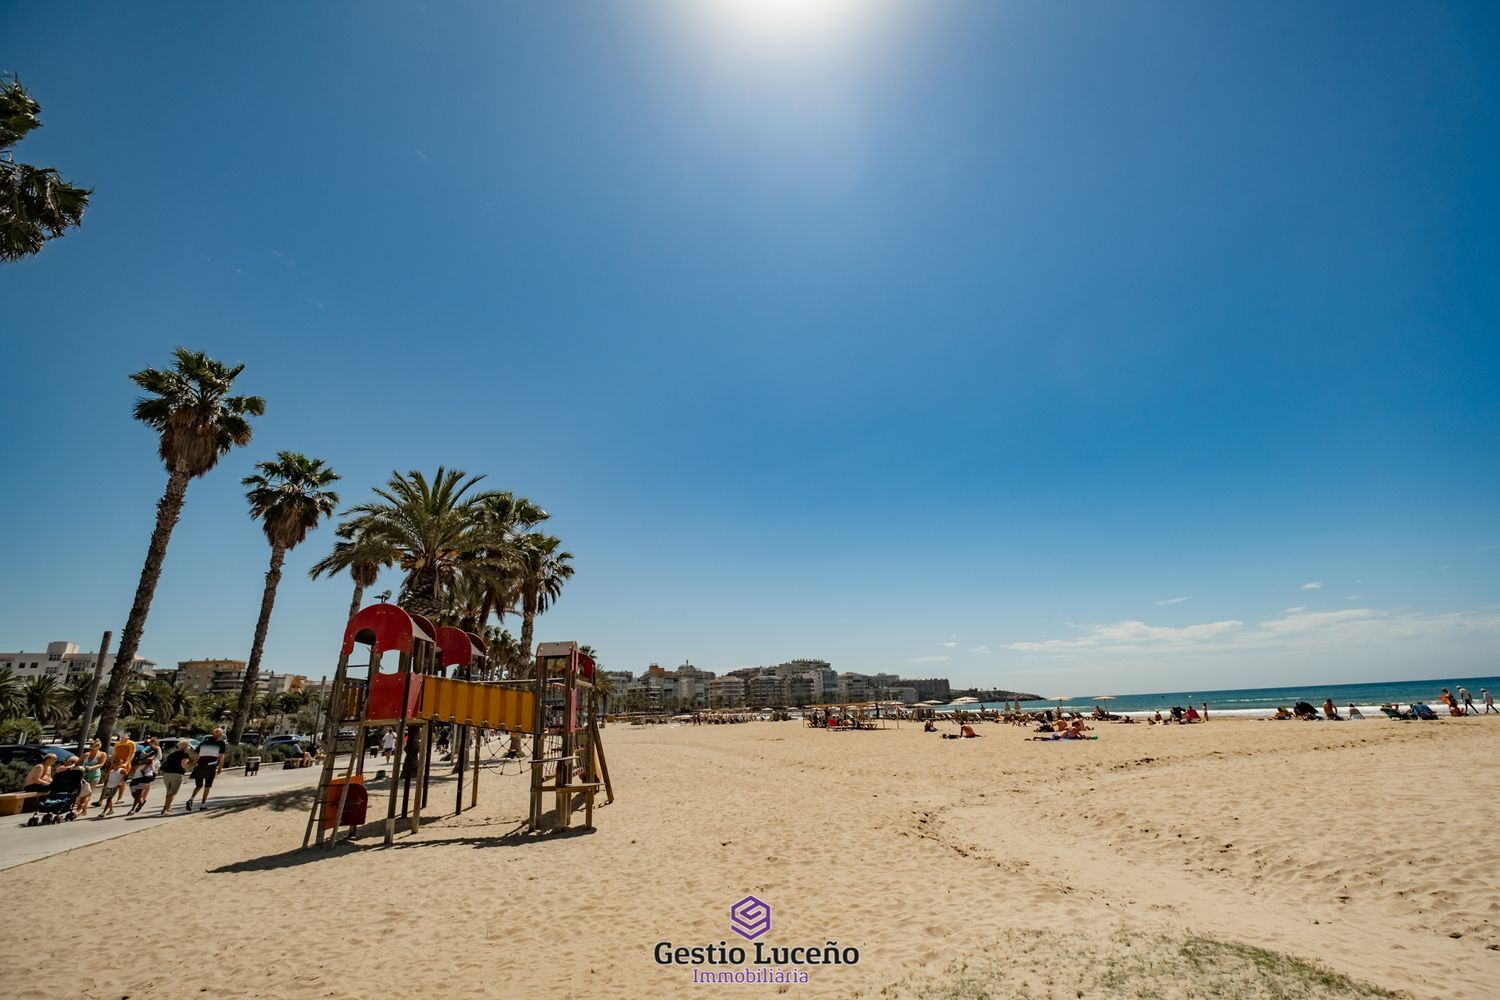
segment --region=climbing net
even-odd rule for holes
[[[502,730],[484,730],[478,756],[480,769],[495,771],[501,775],[530,774],[533,739],[532,734],[521,732],[512,733]],[[547,779],[556,775],[556,758],[561,755],[561,736],[557,734],[548,734],[543,737],[544,741],[542,757],[546,760],[543,766],[543,774]]]

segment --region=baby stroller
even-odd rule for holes
[[[27,826],[44,825],[76,819],[75,805],[80,793],[83,776],[82,768],[73,767],[57,773],[50,787],[39,800],[36,811],[28,820]]]

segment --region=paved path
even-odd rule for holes
[[[189,778],[174,801],[172,813],[164,818],[157,815],[165,796],[160,782],[155,783],[142,813],[127,818],[128,796],[124,806],[117,805],[114,815],[101,818],[99,809],[91,805],[89,815],[71,822],[31,827],[25,826],[30,814],[0,818],[0,870],[164,824],[190,820],[201,813],[197,806],[191,814],[181,808],[193,786]],[[288,770],[277,766],[263,767],[258,774],[247,777],[238,768],[227,770],[217,778],[210,800],[209,811],[244,807],[274,794],[315,785],[322,766]]]

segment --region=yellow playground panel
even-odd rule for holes
[[[422,702],[419,716],[430,721],[480,726],[495,730],[524,731],[530,729],[535,709],[535,692],[514,686],[465,681],[428,675],[423,680]]]

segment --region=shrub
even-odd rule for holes
[[[8,741],[20,743],[36,743],[41,741],[43,731],[42,727],[36,720],[25,717],[13,717],[0,721],[0,741]]]
[[[166,733],[168,728],[165,724],[147,718],[136,716],[121,718],[116,725],[117,732],[135,732],[138,739],[154,736],[160,737]]]
[[[25,777],[29,770],[29,765],[22,762],[14,762],[0,765],[0,793],[5,793],[19,791],[23,788]]]

